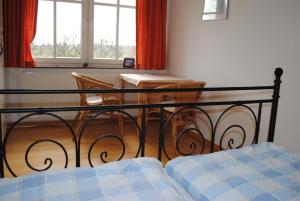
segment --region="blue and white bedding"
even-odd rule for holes
[[[109,163],[95,168],[81,168],[57,171],[48,171],[10,179],[0,179],[0,201],[39,201],[43,200],[52,201],[163,201],[189,201],[193,200],[214,201],[280,201],[300,201],[300,157],[289,153],[271,143],[264,144],[251,146],[238,150],[230,150],[199,156],[179,157],[168,162],[165,171],[158,160],[151,158],[144,158],[132,159]]]
[[[265,143],[260,145],[255,145],[246,147],[239,150],[229,150],[206,155],[198,156],[180,157],[173,160],[169,161],[166,167],[166,172],[177,182],[196,200],[207,201],[211,200],[218,201],[236,201],[276,201],[280,200],[289,201],[300,201],[300,157],[289,153],[283,149],[278,147],[271,143]]]
[[[52,201],[129,201],[188,201],[192,200],[188,194],[166,175],[159,161],[151,158],[139,158],[137,159],[125,160],[118,162],[114,162],[94,168],[82,168],[58,171],[48,171],[29,175],[11,179],[0,179],[0,201],[39,201],[43,200]]]

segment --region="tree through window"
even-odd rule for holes
[[[136,50],[136,21],[135,0],[39,0],[39,5],[37,27],[37,32],[31,48],[33,56],[39,61],[48,63],[62,61],[67,61],[73,63],[118,63],[126,57],[135,58]]]

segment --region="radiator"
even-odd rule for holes
[[[61,69],[57,70],[53,69],[36,69],[31,71],[20,69],[9,69],[6,71],[7,83],[7,88],[14,89],[77,89],[76,81],[71,75],[72,69]],[[48,107],[71,106],[78,106],[80,98],[79,94],[53,94],[49,95],[11,95],[7,96],[6,101],[8,107],[14,106],[29,107]],[[119,87],[119,81],[118,76],[121,72],[106,72],[102,70],[88,70],[88,72],[81,70],[76,70],[76,72],[83,73],[94,78],[107,82],[112,83],[117,87]],[[125,94],[125,103],[134,103],[137,99],[135,94]],[[60,114],[63,118],[70,119],[74,119],[75,113],[73,112],[65,112]],[[13,121],[17,120],[21,116],[18,114],[13,115],[9,115],[9,121]],[[125,86],[129,88],[134,86]]]

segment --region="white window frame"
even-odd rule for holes
[[[136,9],[135,6],[124,5],[120,5],[120,0],[117,0],[117,4],[99,3],[92,0],[83,0],[79,1],[73,0],[44,0],[54,2],[53,11],[54,15],[53,16],[54,30],[53,28],[54,40],[54,46],[56,46],[56,21],[57,23],[56,14],[56,3],[59,2],[77,3],[82,5],[81,34],[81,58],[35,58],[38,67],[83,67],[83,63],[88,63],[88,67],[95,67],[104,68],[102,67],[117,68],[122,67],[123,61],[118,59],[119,49],[119,22],[120,8],[127,8]],[[116,46],[115,59],[97,59],[93,58],[94,50],[94,5],[99,5],[116,7],[117,11],[116,34]],[[56,53],[56,48],[54,48],[54,56]]]
[[[211,0],[205,0],[204,3],[203,9],[202,20],[214,20],[227,19],[228,5],[228,0],[217,0],[216,5],[216,11],[214,12],[206,12],[205,7],[207,2],[207,4],[209,4]],[[222,6],[220,11],[219,8],[222,3],[223,7]]]

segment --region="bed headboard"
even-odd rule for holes
[[[87,150],[82,150],[82,144],[87,143],[83,140],[88,134],[86,132],[91,122],[104,114],[114,112],[122,115],[134,123],[138,136],[138,140],[136,151],[131,157],[146,157],[145,148],[148,142],[147,136],[146,113],[149,108],[156,108],[160,110],[157,150],[157,158],[160,160],[167,160],[174,157],[167,148],[166,141],[166,131],[172,119],[176,118],[176,115],[185,110],[196,110],[202,120],[205,119],[204,124],[210,135],[205,135],[203,130],[192,127],[184,128],[178,132],[176,143],[177,155],[188,155],[205,153],[204,148],[209,146],[209,152],[218,151],[224,149],[240,148],[246,144],[256,144],[260,141],[261,124],[263,116],[261,110],[265,107],[270,109],[269,120],[264,122],[268,122],[267,141],[273,142],[275,133],[276,121],[281,81],[281,77],[284,71],[280,68],[275,69],[275,76],[274,85],[267,86],[227,87],[194,88],[158,89],[121,89],[103,90],[99,89],[87,90],[42,90],[20,89],[8,89],[0,90],[0,94],[8,95],[11,94],[33,94],[37,95],[52,94],[107,93],[150,93],[202,91],[203,93],[216,92],[220,93],[247,92],[260,92],[255,94],[255,98],[240,100],[236,97],[232,100],[210,101],[202,100],[198,102],[190,103],[168,103],[146,104],[135,104],[92,106],[76,106],[54,107],[37,108],[33,107],[27,108],[0,108],[0,119],[2,124],[2,116],[9,114],[22,114],[22,117],[8,125],[8,127],[4,133],[0,128],[0,176],[3,177],[9,172],[12,176],[18,176],[17,168],[12,166],[9,153],[9,142],[14,134],[14,130],[23,122],[35,116],[49,116],[60,122],[64,126],[69,136],[72,146],[65,147],[62,140],[42,137],[39,139],[35,140],[29,145],[24,154],[25,160],[24,164],[30,169],[34,171],[42,171],[50,169],[54,165],[54,160],[46,156],[44,160],[44,167],[34,167],[29,158],[30,153],[35,146],[44,143],[50,143],[60,149],[65,160],[63,168],[69,167],[72,165],[78,167],[82,166],[82,161],[86,159],[86,163],[93,167],[92,153],[98,145],[98,143],[108,140],[115,141],[121,149],[117,159],[121,160],[127,153],[128,146],[120,136],[111,134],[97,136],[91,140]],[[74,129],[71,123],[60,116],[60,112],[81,111],[86,110],[95,111],[95,114],[86,120],[78,136],[76,136]],[[246,112],[249,117],[253,120],[245,122],[247,126],[252,125],[254,127],[250,137],[244,127],[238,123],[228,124],[225,120],[225,127],[219,133],[220,125],[224,118],[230,116],[233,112]],[[183,150],[180,144],[186,135],[197,135],[192,142],[188,142],[188,147]],[[176,107],[180,109],[166,119],[164,113],[166,107]],[[98,154],[102,163],[108,163],[109,149]],[[129,110],[141,111],[142,115],[142,119],[141,124],[138,123],[134,114],[130,113]],[[217,113],[211,113],[211,108],[217,108]],[[197,147],[195,141],[200,141],[201,147]],[[241,140],[234,140],[238,136]],[[260,94],[264,98],[258,97]],[[74,160],[72,164],[69,160]],[[247,138],[251,139],[248,143]],[[266,94],[269,96],[265,99]],[[236,133],[238,129],[239,134]]]

